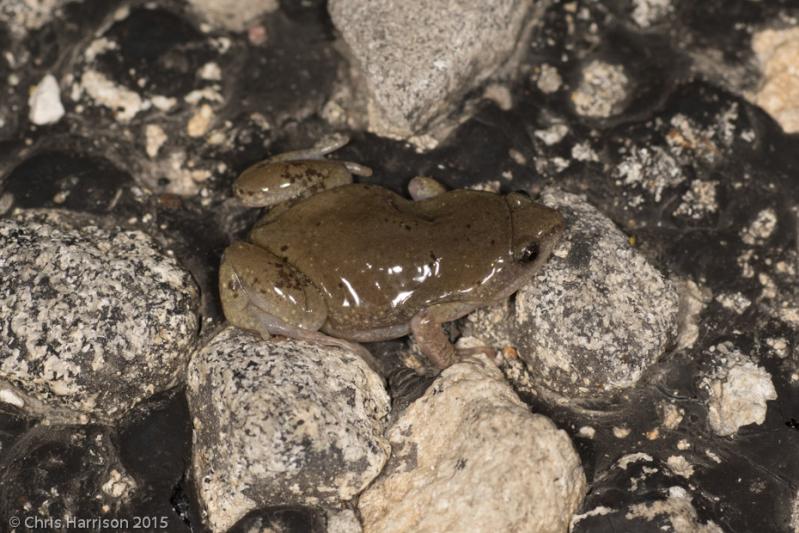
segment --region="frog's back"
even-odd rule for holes
[[[427,305],[451,301],[481,300],[481,283],[510,258],[510,213],[504,198],[498,195],[473,191],[454,191],[423,201],[415,203],[379,186],[354,184],[338,187],[309,197],[254,230],[251,235],[253,242],[286,259],[310,278],[322,291],[327,301],[329,328],[343,335],[406,324],[414,314]]]

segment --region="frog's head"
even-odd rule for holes
[[[535,202],[527,194],[517,192],[507,195],[507,201],[511,211],[512,223],[512,229],[511,250],[515,261],[520,264],[529,265],[531,269],[536,269],[546,261],[564,229],[564,220],[558,211]]]

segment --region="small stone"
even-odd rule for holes
[[[700,315],[711,298],[711,293],[709,289],[701,287],[691,280],[676,280],[675,284],[679,293],[679,320],[677,346],[680,349],[689,349],[694,345],[699,336]]]
[[[0,379],[23,400],[34,415],[47,417],[66,410],[102,421],[114,421],[141,400],[181,383],[198,328],[197,308],[198,294],[190,275],[159,248],[151,237],[139,231],[124,230],[105,219],[60,210],[30,210],[0,221],[0,331],[4,340],[0,345]]]
[[[642,28],[648,28],[662,19],[672,10],[671,0],[633,0],[634,9],[633,7],[632,17],[636,24]]]
[[[569,127],[565,124],[555,124],[543,130],[536,130],[534,134],[538,138],[543,141],[546,145],[551,146],[560,142],[569,132]]]
[[[144,104],[139,94],[115,83],[99,72],[92,70],[88,70],[81,76],[81,88],[97,103],[112,110],[117,121],[125,123],[134,118],[143,108]]]
[[[682,421],[685,415],[685,410],[671,403],[665,402],[658,403],[658,411],[660,416],[662,427],[667,430],[673,430],[677,428]]]
[[[345,350],[296,340],[265,341],[250,333],[230,327],[218,334],[193,357],[189,370],[187,395],[194,425],[193,470],[198,483],[200,500],[207,514],[208,525],[215,531],[224,531],[253,509],[272,505],[338,505],[353,498],[379,474],[389,455],[389,445],[382,433],[390,404],[381,378],[357,355]]]
[[[651,195],[655,202],[661,202],[663,191],[677,186],[683,182],[686,178],[679,162],[664,149],[656,146],[650,147],[635,148],[622,160],[613,171],[619,185],[636,187],[642,189]]]
[[[158,124],[148,124],[145,129],[146,151],[147,155],[151,158],[156,158],[161,147],[167,141],[167,136],[163,129]]]
[[[667,461],[667,465],[671,471],[675,474],[689,479],[694,473],[694,467],[682,456],[676,455],[668,457]]]
[[[762,424],[765,420],[768,400],[777,400],[777,393],[767,370],[755,363],[752,359],[741,352],[728,341],[711,348],[717,365],[710,375],[702,379],[699,386],[707,393],[708,422],[712,430],[719,436],[729,436],[735,434],[740,427],[752,424]]]
[[[700,220],[718,211],[717,191],[719,182],[714,180],[692,180],[690,189],[683,194],[680,205],[674,212],[675,216],[679,216],[695,220]]]
[[[384,472],[360,497],[359,508],[365,531],[380,531],[384,533],[458,531],[519,531],[564,532],[585,491],[585,480],[580,461],[567,435],[544,416],[533,414],[506,383],[501,373],[486,356],[466,357],[442,372],[421,398],[410,405],[387,432],[392,446],[392,456]]]
[[[517,293],[506,324],[508,337],[541,385],[566,396],[591,396],[618,391],[636,384],[645,370],[657,360],[677,336],[678,295],[675,286],[629,245],[627,238],[609,219],[580,197],[553,189],[545,189],[541,202],[560,211],[566,222],[566,231],[548,261],[537,275]],[[482,339],[482,332],[497,328],[477,321],[481,315],[476,315],[471,333]]]
[[[629,436],[631,432],[630,428],[623,426],[615,426],[612,428],[612,432],[615,438],[620,439],[624,439]]]
[[[46,125],[56,123],[63,117],[65,110],[61,102],[60,95],[60,90],[57,81],[53,75],[47,73],[32,92],[29,98],[29,119],[33,124],[40,125]]]
[[[551,94],[557,92],[560,88],[562,84],[562,79],[556,67],[555,67],[545,63],[538,68],[538,75],[536,80],[536,84],[539,90],[546,94]]]
[[[799,71],[796,67],[799,62],[799,27],[778,30],[769,29],[758,32],[752,37],[752,47],[758,59],[763,78],[757,92],[748,98],[761,107],[777,121],[786,133],[799,133]]]
[[[194,11],[204,18],[208,23],[215,27],[238,32],[245,30],[248,26],[256,22],[262,16],[275,11],[279,8],[279,0],[190,0],[189,3]]]
[[[761,244],[771,236],[777,225],[777,216],[773,208],[767,208],[758,212],[755,218],[748,227],[747,226],[741,233],[742,242],[749,245]]]
[[[595,151],[593,150],[588,142],[584,142],[582,143],[578,143],[573,146],[571,152],[571,157],[579,161],[590,162],[598,162],[599,158]]]
[[[213,109],[207,104],[202,104],[198,110],[193,114],[188,123],[186,129],[188,135],[195,138],[203,136],[209,129],[214,117]]]
[[[212,81],[217,81],[221,80],[222,76],[221,70],[218,64],[214,62],[208,62],[201,67],[198,74],[201,79]]]
[[[584,67],[579,87],[571,94],[571,99],[577,113],[583,116],[593,118],[607,118],[621,112],[623,104],[627,98],[629,82],[623,66],[611,64],[598,60],[594,60]]]
[[[530,23],[547,3],[515,0],[459,0],[455,2],[431,2],[427,0],[407,0],[401,3],[390,0],[333,0],[327,5],[334,24],[349,47],[364,79],[369,92],[369,128],[379,134],[405,138],[420,132],[458,107],[463,96],[498,75],[516,70],[517,53],[526,42],[523,36]]]

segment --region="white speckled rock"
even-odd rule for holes
[[[197,290],[189,274],[160,250],[152,238],[142,232],[125,230],[102,218],[58,210],[30,210],[0,221],[0,339],[0,398],[37,415],[71,418],[67,412],[102,421],[114,421],[137,402],[181,382],[198,329]]]
[[[503,314],[501,308],[470,315],[468,333],[498,343],[509,343],[517,347],[520,355],[530,367],[538,384],[570,397],[610,393],[635,385],[645,369],[655,361],[674,340],[677,332],[678,296],[675,286],[629,245],[625,236],[609,219],[580,197],[549,188],[542,195],[542,203],[558,209],[565,218],[567,227],[561,242],[539,274],[516,294],[515,303]]]
[[[408,407],[388,432],[392,447],[392,456],[383,474],[360,496],[359,505],[365,532],[398,533],[410,532],[493,531],[535,531],[541,533],[566,531],[572,515],[582,501],[586,483],[580,461],[567,435],[544,416],[532,414],[503,378],[501,372],[484,356],[467,358],[445,370],[423,396]]]
[[[405,137],[418,132],[459,105],[461,96],[499,74],[513,70],[514,52],[523,47],[525,30],[549,2],[537,0],[447,0],[433,2],[426,0],[331,0],[328,8],[335,25],[350,48],[364,78],[369,92],[369,127],[381,135]]]
[[[710,374],[701,380],[700,387],[707,394],[708,422],[711,428],[719,436],[729,436],[735,434],[740,427],[751,424],[762,424],[765,420],[767,409],[767,400],[777,400],[777,393],[769,373],[766,369],[758,365],[749,357],[740,352],[729,341],[710,348],[716,366]]]
[[[207,522],[214,531],[224,531],[251,510],[270,505],[294,504],[335,506],[356,496],[379,474],[389,455],[390,447],[383,434],[385,420],[390,408],[390,401],[380,377],[359,357],[346,350],[290,339],[267,342],[248,332],[230,327],[218,334],[194,356],[189,366],[188,397],[194,425],[193,468]]]

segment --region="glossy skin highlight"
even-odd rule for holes
[[[220,292],[225,315],[232,324],[261,333],[264,337],[277,334],[364,349],[353,343],[386,340],[413,333],[422,352],[440,369],[455,361],[455,351],[441,328],[442,323],[460,318],[476,308],[500,302],[525,284],[546,260],[563,229],[562,217],[556,211],[531,201],[527,196],[515,193],[506,196],[469,190],[442,192],[418,201],[410,201],[382,187],[362,184],[338,184],[328,189],[313,183],[291,205],[274,207],[251,231],[248,243],[235,243],[225,251],[220,272]],[[305,168],[306,176],[326,177],[329,165],[344,162],[304,160],[296,164]],[[273,166],[270,180],[283,171],[283,166]]]

